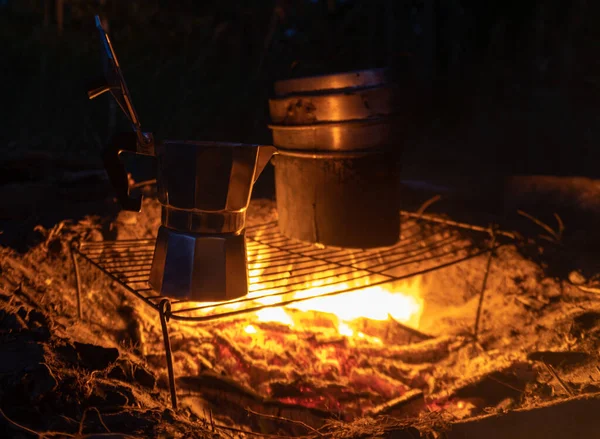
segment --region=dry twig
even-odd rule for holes
[[[424,202],[421,206],[417,209],[416,214],[421,215],[423,214],[425,210],[438,201],[442,198],[441,195],[438,194]]]
[[[400,210],[401,215],[409,218],[413,218],[419,220],[424,220],[437,223],[473,231],[489,233],[489,227],[484,227],[461,222],[459,222],[443,218],[434,215],[422,214]],[[512,239],[517,239],[519,235],[514,232],[500,230],[496,230],[495,233],[498,236],[503,236]]]
[[[252,410],[246,407],[246,412],[265,418],[275,420],[282,421],[299,425],[316,434],[319,436],[324,436],[321,432],[313,427],[301,421],[297,420],[288,419],[283,417],[272,415],[259,413]]]
[[[517,210],[518,214],[530,220],[550,234],[551,236],[545,238],[549,238],[557,243],[561,241],[563,230],[564,232],[564,224],[561,218],[555,213],[554,215],[557,220],[558,224],[558,231],[556,231],[548,225],[542,221],[527,213],[521,210]]]
[[[131,189],[139,188],[141,187],[153,185],[157,183],[157,179],[149,179],[151,180],[140,181],[142,182],[137,182],[131,185]]]
[[[566,393],[570,396],[574,396],[574,392],[572,390],[567,384],[567,383],[562,380],[553,367],[549,364],[545,362],[541,362],[549,372],[557,381]]]
[[[424,400],[424,394],[422,390],[418,389],[413,389],[408,391],[400,397],[393,399],[377,406],[367,412],[371,415],[380,415],[387,412],[391,410],[396,410],[415,401],[419,399]]]
[[[600,294],[600,288],[591,287],[580,285],[575,285],[578,289],[584,292],[598,294]]]

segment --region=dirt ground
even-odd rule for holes
[[[78,221],[63,221],[52,227],[36,229],[25,253],[6,246],[0,249],[0,313],[2,369],[0,373],[0,431],[3,437],[29,437],[32,430],[56,437],[84,437],[112,433],[112,437],[249,437],[255,435],[357,437],[366,434],[378,437],[414,424],[424,436],[446,430],[451,423],[477,415],[499,415],[598,392],[598,336],[600,329],[599,272],[593,229],[582,229],[594,214],[596,182],[564,198],[563,210],[577,212],[580,223],[564,221],[565,230],[557,243],[549,231],[525,218],[523,230],[525,237],[498,248],[489,271],[478,337],[473,340],[473,326],[487,261],[485,256],[423,277],[420,282],[426,305],[419,329],[433,338],[406,346],[380,348],[361,344],[359,351],[372,360],[355,369],[370,373],[363,388],[380,395],[402,383],[409,388],[397,401],[372,407],[354,419],[303,406],[274,403],[255,381],[247,381],[223,353],[214,355],[215,337],[237,342],[240,358],[251,358],[254,372],[269,373],[260,365],[274,357],[260,359],[238,334],[245,320],[192,327],[171,322],[181,409],[171,410],[158,320],[151,310],[94,271],[83,268],[83,320],[78,319],[69,243],[74,238],[94,241],[154,236],[158,222],[156,201],[150,196],[145,202],[142,214],[92,215]],[[513,197],[513,206],[534,205],[531,201],[545,199],[533,193],[558,191],[560,184],[537,182]],[[272,200],[253,200],[249,215],[251,222],[263,222],[276,214]],[[289,380],[291,363],[279,365],[279,376]],[[284,336],[281,343],[269,346],[272,352],[292,347]],[[550,212],[560,197],[552,196],[542,205]],[[284,329],[265,326],[269,334],[287,334]],[[346,344],[337,350],[338,355],[353,348]]]

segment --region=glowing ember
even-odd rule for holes
[[[244,329],[245,332],[249,334],[253,334],[257,333],[257,332],[256,328],[252,325],[247,325]]]
[[[342,322],[338,325],[338,332],[342,335],[349,337],[352,337],[354,334],[354,332],[346,323]]]
[[[395,291],[388,285],[368,287],[359,290],[332,296],[318,297],[280,307],[266,308],[255,312],[258,322],[274,322],[291,327],[295,325],[294,319],[286,309],[308,312],[319,312],[328,314],[337,319],[337,330],[340,335],[347,337],[356,337],[380,344],[381,340],[374,337],[368,337],[363,333],[354,331],[347,323],[361,318],[379,321],[393,319],[408,326],[418,328],[424,302],[418,297],[418,284],[406,285],[410,293]],[[328,292],[331,288],[316,286],[307,289],[295,294],[294,298],[317,296]],[[281,300],[279,296],[255,298],[259,304],[266,305],[276,304]],[[347,289],[352,287],[352,283],[345,283],[342,287],[335,285],[338,289],[342,288]],[[256,329],[250,330],[246,329],[246,333],[256,333]]]
[[[335,325],[339,334],[346,337],[370,338],[355,330],[348,323],[360,319],[367,319],[379,321],[393,320],[414,328],[418,328],[424,302],[420,297],[420,279],[403,284],[401,289],[396,285],[388,284],[369,286],[369,277],[361,276],[354,279],[351,272],[337,277],[335,271],[339,267],[324,271],[312,272],[301,265],[293,266],[282,266],[276,269],[276,275],[267,262],[262,262],[264,255],[255,255],[255,262],[250,265],[249,272],[251,281],[249,297],[254,298],[257,303],[263,305],[272,305],[282,301],[280,292],[284,293],[287,288],[280,281],[293,276],[296,280],[300,271],[303,275],[304,283],[300,289],[295,284],[295,292],[286,296],[285,300],[294,299],[311,298],[304,301],[289,304],[282,308],[267,308],[256,312],[259,322],[276,322],[289,326],[294,326],[294,319],[286,309],[304,312],[317,312],[329,314],[333,319],[337,319]],[[326,294],[351,289],[355,291],[332,295]],[[374,340],[375,344],[382,340]]]
[[[216,331],[210,343],[202,343],[199,353],[213,363],[220,374],[232,377],[239,383],[263,396],[286,403],[330,411],[360,414],[391,399],[401,396],[414,385],[419,386],[424,378],[402,367],[390,367],[387,360],[404,345],[421,341],[419,333],[407,330],[406,326],[418,329],[423,308],[420,277],[410,281],[382,283],[389,278],[352,267],[330,264],[326,270],[314,270],[314,260],[292,264],[271,255],[261,263],[259,254],[249,259],[259,261],[249,265],[250,289],[248,296],[240,300],[222,303],[200,304],[202,313],[224,313],[261,308],[256,311],[235,315],[230,319],[203,326],[202,331]],[[350,258],[342,249],[343,258]],[[305,300],[288,303],[299,298]]]
[[[267,309],[260,310],[256,312],[257,318],[258,316],[258,321],[265,322],[277,322],[286,325],[291,326],[295,325],[292,319],[283,308],[265,308]]]
[[[416,327],[419,322],[422,304],[416,297],[397,292],[389,291],[382,286],[376,286],[335,296],[320,297],[290,305],[290,307],[304,311],[313,310],[335,314],[342,321],[350,321],[361,317],[373,320],[386,320],[391,317],[400,322]]]

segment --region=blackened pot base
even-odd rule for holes
[[[398,242],[400,234],[400,221],[398,199],[398,176],[395,154],[391,152],[374,152],[360,157],[340,158],[320,158],[291,156],[282,151],[280,155],[274,157],[277,206],[280,230],[286,237],[325,245],[352,248],[370,248],[390,246]]]

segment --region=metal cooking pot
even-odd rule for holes
[[[279,154],[274,158],[277,205],[280,230],[288,237],[326,245],[360,248],[380,247],[396,244],[400,235],[400,221],[398,199],[398,163],[401,151],[401,136],[404,117],[401,112],[403,100],[402,89],[392,82],[392,73],[384,68],[280,81],[275,84],[275,95],[269,102],[273,143]]]

